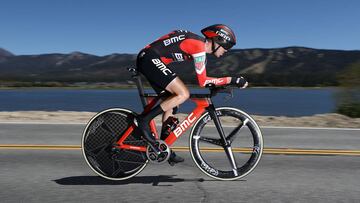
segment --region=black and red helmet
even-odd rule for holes
[[[233,47],[236,43],[236,38],[234,33],[228,26],[221,24],[216,24],[207,27],[201,30],[201,31],[206,38],[211,39],[212,39],[221,46],[225,49],[228,50]]]

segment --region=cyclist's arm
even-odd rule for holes
[[[199,85],[202,87],[206,86],[206,85],[211,83],[217,85],[215,86],[220,86],[229,84],[231,81],[231,77],[222,77],[220,78],[208,77],[206,73],[206,53],[204,52],[199,52],[201,53],[192,54],[193,60],[194,58],[194,63],[198,81]]]
[[[199,39],[186,39],[180,44],[180,48],[184,51],[192,56],[193,58],[196,72],[199,85],[202,87],[206,86],[207,84],[212,83],[218,86],[229,84],[231,81],[231,77],[226,77],[218,78],[208,77],[206,73],[206,60],[205,43]]]

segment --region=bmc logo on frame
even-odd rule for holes
[[[175,136],[178,137],[182,134],[182,132],[186,130],[196,119],[196,118],[193,114],[192,112],[180,125],[180,126],[177,127],[174,131]]]
[[[173,43],[184,40],[185,39],[185,35],[181,35],[177,36],[167,39],[163,41],[164,45],[167,46]]]

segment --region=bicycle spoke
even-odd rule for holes
[[[223,142],[222,144],[221,139],[216,139],[203,136],[202,135],[199,139],[200,141],[207,142],[207,143],[219,146],[223,146]]]
[[[245,121],[244,121],[231,132],[226,138],[226,140],[228,140],[230,144],[234,141],[237,135],[237,134],[242,128],[244,126],[249,122],[249,119],[245,119]]]
[[[237,167],[234,156],[232,151],[231,146],[227,146],[229,147],[225,147],[225,149],[226,155],[227,155],[231,166],[234,174],[234,176],[238,176]]]

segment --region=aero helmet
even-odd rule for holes
[[[216,24],[207,27],[201,30],[202,33],[206,38],[211,39],[225,49],[228,50],[233,47],[236,43],[236,38],[234,33],[228,26],[221,24]]]

